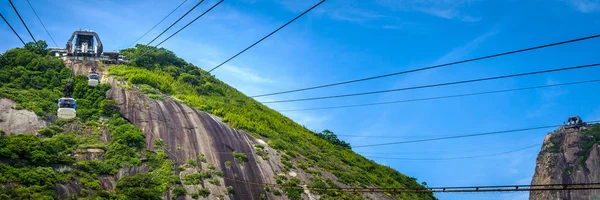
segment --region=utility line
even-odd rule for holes
[[[156,48],[160,45],[174,36],[187,27],[204,15],[220,4],[225,0],[221,0],[218,2],[200,15],[180,29],[171,35],[167,38],[162,41],[158,44],[153,47]],[[146,51],[140,55],[130,60],[131,63],[133,61],[140,57],[144,56],[146,54],[150,51],[150,49],[146,49]]]
[[[311,191],[328,191],[349,192],[372,193],[378,193],[382,192],[391,193],[442,193],[475,192],[503,192],[526,191],[557,191],[580,190],[600,190],[600,183],[583,183],[561,184],[510,185],[501,185],[491,186],[487,185],[483,186],[460,186],[438,187],[416,188],[351,188],[347,187],[343,188],[329,188],[311,187],[291,186],[287,186],[279,184],[274,184],[250,181],[227,177],[223,177],[224,179],[251,185],[269,186],[274,188],[285,189],[310,190]]]
[[[174,22],[166,29],[153,39],[145,45],[149,45],[161,36],[167,31],[171,28],[186,16],[198,6],[205,1],[203,0],[202,0],[195,5],[195,6],[190,9],[182,16],[177,20]]]
[[[333,106],[325,107],[307,108],[297,109],[279,110],[279,112],[290,112],[301,111],[318,110],[335,109],[342,108],[361,107],[379,105],[393,104],[411,102],[433,100],[462,97],[489,94],[509,92],[516,91],[536,89],[555,87],[561,86],[582,84],[589,83],[600,82],[600,78],[595,80],[592,80],[573,82],[558,84],[554,84],[535,86],[529,87],[499,90],[483,92],[471,93],[452,95],[432,97],[402,100],[394,101],[390,101],[374,103],[358,104],[351,105]]]
[[[141,39],[144,37],[155,28],[165,20],[179,8],[185,3],[188,1],[186,0],[184,0],[184,1],[167,15],[155,25],[140,37],[131,44],[127,46],[130,47],[135,44]]]
[[[209,73],[218,68],[246,51],[264,40],[272,35],[285,27],[291,23],[304,15],[318,6],[322,4],[326,0],[322,0],[310,8],[294,18],[275,30],[262,38],[246,48],[233,56],[226,60],[220,64],[213,68],[208,71]]]
[[[371,77],[363,78],[340,82],[298,89],[284,91],[250,96],[251,98],[276,95],[304,91],[335,86],[376,79],[404,74],[421,71],[443,67],[448,66],[482,60],[497,57],[519,53],[561,45],[571,43],[592,39],[600,37],[600,34],[595,35],[564,41],[542,45],[528,48],[510,51],[496,54],[473,58],[459,61],[436,65],[420,68],[404,71],[397,72],[381,75]]]
[[[419,89],[435,87],[476,82],[492,80],[523,76],[538,74],[548,73],[562,71],[587,68],[600,66],[600,64],[597,63],[595,64],[582,65],[578,66],[561,68],[546,70],[532,72],[522,73],[507,75],[491,77],[475,79],[435,84],[418,86],[409,87],[394,89],[377,91],[357,93],[346,94],[340,95],[327,96],[307,98],[283,100],[260,102],[264,104],[271,103],[277,103],[292,102],[303,101],[316,100],[337,98],[375,94],[393,92]]]
[[[40,18],[35,10],[31,4],[29,0],[27,0],[28,3],[30,7],[39,21],[50,38],[57,48],[59,46],[55,41],[49,32]]]
[[[2,17],[2,18],[13,32],[19,39],[23,44],[25,46],[26,44],[25,43],[20,36],[14,29],[2,14],[0,12],[0,17]]]
[[[9,0],[9,2],[19,18],[23,24],[30,35],[34,42],[38,47],[40,50],[41,51],[43,50],[39,44],[38,44],[36,39],[35,39],[33,35],[28,28],[26,24],[22,18],[18,11],[12,2],[12,0]],[[39,52],[42,53],[43,56],[43,52]]]
[[[489,154],[474,156],[457,157],[441,158],[415,158],[395,157],[386,157],[370,156],[366,158],[377,159],[383,159],[398,160],[402,160],[423,161],[430,161],[451,160],[457,160],[466,159],[477,158],[494,156],[513,153],[516,152],[526,150],[531,148],[540,146],[540,144],[534,144],[536,145],[532,145],[517,149],[514,150],[497,153]]]
[[[443,140],[472,137],[488,135],[493,135],[506,133],[517,132],[550,128],[561,126],[562,125],[552,125],[548,126],[543,126],[526,128],[509,130],[498,131],[490,132],[479,133],[473,134],[459,135],[426,139],[412,140],[393,142],[374,144],[352,146],[353,149],[356,148],[370,147],[377,146],[382,146],[402,144],[413,143],[425,142]],[[587,123],[595,123],[600,122],[600,120],[596,120],[594,121],[590,121]]]

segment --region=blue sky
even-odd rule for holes
[[[214,72],[217,77],[248,95],[254,95],[372,76],[496,53],[600,33],[600,2],[591,0],[524,1],[388,0],[360,1],[356,0],[329,0],[305,16]],[[312,130],[329,129],[340,135],[359,135],[363,137],[340,137],[354,145],[360,145],[431,137],[437,135],[454,135],[558,124],[562,123],[568,116],[578,114],[585,120],[600,120],[600,97],[596,90],[598,83],[460,98],[354,108],[283,113]],[[225,2],[163,45],[185,59],[206,70],[225,60],[313,5],[318,1],[293,1],[240,0]],[[598,62],[600,38],[588,41],[449,67],[311,91],[259,98],[260,101],[277,100],[388,89],[588,64]],[[74,29],[93,29],[101,36],[105,51],[125,48],[177,6],[181,1],[46,1],[30,0],[58,44],[63,48]],[[390,166],[431,186],[529,184],[532,176],[539,147],[510,154],[462,160],[420,161],[373,159],[379,163]],[[354,149],[368,157],[446,158],[495,154],[541,143],[550,129],[433,142]],[[277,110],[376,102],[503,89],[597,79],[600,69],[594,68],[444,87],[338,99],[275,104],[267,105]],[[528,193],[495,193],[491,194],[436,194],[441,199],[527,199]],[[14,1],[36,39],[50,40],[25,1]],[[0,52],[21,45],[9,29],[4,24],[0,30]],[[0,9],[25,40],[31,40],[7,2],[2,2]],[[146,43],[197,2],[191,0],[140,42]],[[180,27],[214,4],[216,0],[208,0],[175,27]],[[383,135],[400,138],[376,138]]]

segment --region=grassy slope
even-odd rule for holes
[[[222,117],[226,123],[236,128],[246,130],[255,136],[264,138],[274,148],[285,152],[293,160],[298,160],[297,163],[287,163],[288,159],[282,161],[289,167],[296,167],[305,160],[308,164],[317,166],[336,175],[339,181],[351,186],[366,187],[375,186],[383,188],[425,188],[417,183],[415,178],[408,177],[391,168],[380,165],[357,154],[350,150],[318,137],[314,133],[279,113],[257,102],[212,76],[208,73],[177,57],[170,51],[163,49],[156,49],[138,44],[137,48],[122,50],[123,54],[129,57],[139,53],[141,49],[150,49],[149,53],[126,66],[114,66],[109,69],[111,74],[125,77],[132,84],[146,84],[183,101],[187,104],[196,108]],[[431,194],[404,194],[394,194],[401,198],[414,199],[412,198],[435,199]]]

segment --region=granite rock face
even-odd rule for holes
[[[588,150],[585,149],[583,144],[594,139],[590,136],[582,133],[582,131],[589,128],[589,125],[577,128],[566,128],[562,127],[546,136],[541,150],[537,158],[535,172],[531,184],[560,184],[583,183],[596,183],[600,182],[600,146],[596,143]],[[600,199],[600,190],[573,190],[569,191],[547,191],[531,192],[529,200],[539,200],[562,199],[567,200],[571,199],[576,200],[595,200]]]
[[[46,126],[46,122],[36,115],[34,112],[23,109],[19,110],[13,109],[16,107],[16,103],[9,99],[0,99],[0,129],[6,133],[24,134],[25,133],[36,133],[36,131]]]

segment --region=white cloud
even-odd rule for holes
[[[242,68],[232,65],[227,64],[222,67],[223,70],[225,70],[235,77],[248,82],[257,83],[271,83],[275,82],[271,79],[262,77],[260,75],[245,68]]]
[[[600,11],[600,0],[570,0],[570,4],[575,7],[578,11],[585,13],[595,12],[596,11]]]

